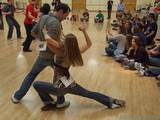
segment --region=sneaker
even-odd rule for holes
[[[142,67],[141,63],[135,62],[134,66],[136,70],[140,70],[143,66]]]
[[[125,107],[126,103],[124,100],[122,100],[114,99],[113,102],[112,107],[109,109],[121,108],[121,107]]]
[[[56,108],[56,104],[50,103],[48,104],[47,104],[42,107],[41,108],[42,111],[47,111],[52,110]]]
[[[60,104],[56,104],[56,108],[60,108],[58,109],[69,107],[70,106],[70,102],[68,101],[63,102],[65,103]]]
[[[16,104],[17,104],[21,101],[19,100],[18,99],[14,97],[14,93],[11,97],[11,101]]]
[[[139,69],[138,72],[139,77],[140,76],[144,76],[145,74],[145,69]]]

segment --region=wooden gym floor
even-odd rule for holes
[[[150,77],[139,77],[135,71],[124,70],[121,65],[115,62],[112,58],[108,57],[102,56],[102,54],[106,45],[105,38],[105,29],[111,27],[108,25],[110,21],[106,20],[104,24],[94,24],[93,19],[93,15],[92,17],[88,24],[88,32],[92,40],[93,45],[83,56],[85,64],[83,67],[71,68],[71,73],[76,82],[80,84],[86,88],[90,90],[97,91],[113,97],[125,100],[127,103],[125,108],[110,110],[106,109],[103,105],[100,104],[95,101],[89,99],[71,95],[66,95],[66,100],[70,100],[71,104],[69,108],[61,110],[55,110],[46,112],[42,112],[40,108],[43,104],[35,91],[32,86],[31,88],[20,104],[13,104],[10,99],[12,94],[20,85],[22,81],[25,76],[30,70],[38,54],[37,47],[38,42],[36,40],[32,42],[31,49],[34,51],[30,53],[23,53],[21,46],[23,40],[17,40],[14,31],[13,41],[6,41],[7,32],[8,28],[5,21],[5,30],[0,32],[0,75],[0,120],[160,120],[160,88],[157,87],[155,79]],[[63,24],[64,33],[66,34],[71,32],[76,34],[79,40],[80,46],[84,41],[83,35],[78,31],[77,27],[80,22],[72,23],[69,21],[64,21]],[[45,81],[52,82],[52,77],[54,73],[51,68],[47,68],[35,79]],[[17,14],[16,19],[20,22],[23,37],[25,37],[25,31],[23,23],[24,16],[21,14]]]

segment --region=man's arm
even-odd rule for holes
[[[32,29],[31,31],[31,35],[36,38],[38,37],[38,23],[36,23]]]

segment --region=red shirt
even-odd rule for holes
[[[159,13],[160,13],[160,8],[159,7],[155,7],[157,8],[154,8],[154,12]]]
[[[36,10],[35,12],[35,8],[34,5],[30,3],[31,4],[27,5],[25,13],[25,18],[24,23],[28,24],[32,24],[33,23],[32,19],[31,19],[28,17],[29,13],[28,15],[29,11],[33,17],[37,18],[37,15],[38,17]]]

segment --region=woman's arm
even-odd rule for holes
[[[87,49],[91,47],[92,43],[90,37],[89,37],[87,32],[86,31],[84,26],[82,26],[79,28],[80,32],[81,30],[84,35],[86,42],[86,44],[80,48],[81,53],[84,53]]]
[[[131,55],[131,51],[135,49],[134,48],[132,45],[127,52],[126,55],[130,56]]]
[[[58,49],[60,48],[60,44],[55,40],[51,38],[48,34],[45,34],[45,39],[47,42],[49,44]]]
[[[55,40],[53,39],[48,35],[46,30],[44,29],[43,31],[44,37],[47,43],[48,48],[53,52],[56,54],[60,51],[60,43],[59,43]]]

